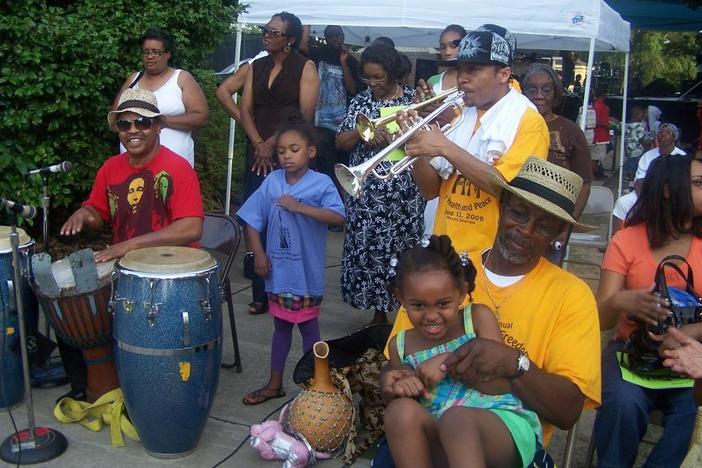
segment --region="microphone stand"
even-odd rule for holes
[[[28,428],[17,432],[6,438],[0,446],[0,458],[9,463],[16,464],[35,464],[50,460],[59,456],[67,449],[68,443],[64,435],[53,429],[46,427],[36,427],[34,417],[32,390],[30,383],[30,370],[26,345],[26,334],[24,318],[24,308],[21,284],[21,273],[19,261],[19,237],[17,231],[17,216],[9,210],[11,221],[11,230],[10,237],[12,252],[13,275],[14,289],[20,336],[20,343],[25,391],[27,396],[27,408]]]
[[[50,204],[49,189],[49,181],[48,174],[44,174],[42,178],[43,180],[42,184],[43,186],[43,194],[41,206],[42,206],[43,216],[42,230],[44,245],[44,252],[49,254],[49,208]]]

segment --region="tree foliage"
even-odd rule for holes
[[[74,170],[66,175],[54,178],[50,184],[54,205],[67,206],[90,188],[96,170],[106,157],[116,152],[117,138],[107,130],[106,116],[113,98],[129,71],[141,68],[137,39],[146,28],[153,26],[168,31],[177,43],[172,63],[190,70],[197,77],[197,68],[231,29],[237,8],[235,0],[113,0],[108,2],[101,0],[52,1],[47,0],[9,0],[0,4],[0,188],[0,196],[39,203],[40,181],[22,178],[22,172],[66,159],[74,162]]]
[[[695,58],[702,45],[697,33],[665,32],[634,30],[631,42],[630,67],[630,76],[638,76],[644,85],[656,79],[664,79],[675,85],[679,84],[682,80],[691,79],[695,77],[696,63]]]

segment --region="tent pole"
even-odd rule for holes
[[[590,39],[588,59],[586,79],[586,85],[584,91],[582,113],[582,118],[580,124],[581,130],[585,132],[587,118],[587,114],[590,92],[592,86],[593,78],[592,73],[594,57],[595,43],[595,39],[594,37]]]
[[[618,182],[618,188],[617,197],[622,197],[623,174],[623,170],[625,159],[625,138],[626,134],[625,132],[628,90],[629,55],[628,51],[625,56],[624,73],[623,102],[622,109],[620,147],[619,175]]]
[[[234,119],[230,119],[229,139],[228,143],[227,166],[227,173],[225,203],[225,214],[230,216],[232,178],[234,145],[235,140],[236,124]],[[242,30],[238,24],[237,27],[235,48],[235,63],[234,74],[238,70],[241,56]],[[235,93],[232,97],[236,102],[237,94]]]

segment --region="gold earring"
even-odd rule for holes
[[[287,53],[289,53],[291,50],[291,45],[289,42],[284,48],[284,52]]]

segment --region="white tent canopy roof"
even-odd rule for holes
[[[295,14],[318,35],[322,35],[324,26],[334,24],[342,26],[345,32],[345,42],[356,45],[367,45],[378,36],[392,37],[397,46],[416,47],[434,47],[438,45],[440,32],[447,25],[457,23],[470,30],[486,23],[498,24],[508,29],[517,36],[518,49],[551,50],[589,50],[591,37],[595,39],[595,50],[600,51],[612,51],[629,52],[630,25],[602,0],[571,0],[563,3],[550,0],[523,0],[517,4],[493,1],[457,0],[442,0],[440,7],[430,2],[415,0],[349,0],[345,2],[331,3],[327,0],[310,0],[283,2],[268,0],[248,0],[248,12],[239,16],[239,23],[266,24],[274,14],[284,10]]]

